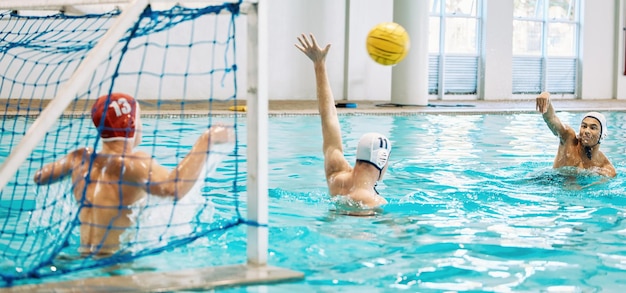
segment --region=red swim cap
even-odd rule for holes
[[[98,131],[103,141],[108,141],[132,138],[134,137],[136,125],[135,126],[138,104],[132,96],[121,93],[112,93],[109,95],[104,95],[98,98],[92,108],[92,120]]]

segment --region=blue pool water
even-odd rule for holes
[[[356,144],[362,133],[374,131],[387,135],[393,143],[389,169],[378,189],[389,201],[381,214],[373,217],[352,217],[335,214],[324,180],[319,116],[287,116],[270,118],[269,175],[270,247],[269,264],[303,272],[305,280],[280,284],[223,289],[224,292],[435,292],[450,291],[540,292],[624,292],[626,288],[626,224],[623,220],[626,209],[626,144],[626,113],[608,113],[609,135],[600,147],[617,169],[618,176],[606,183],[581,189],[576,188],[598,180],[596,176],[584,174],[572,180],[551,169],[558,142],[538,114],[435,115],[427,114],[404,116],[340,116],[346,156],[353,163]],[[198,240],[189,245],[137,260],[114,271],[98,269],[71,274],[55,280],[63,280],[147,271],[162,271],[242,263],[246,261],[245,251],[246,229],[242,226]],[[560,112],[559,118],[578,129],[581,113]],[[242,130],[240,153],[245,154],[245,126]],[[180,134],[174,132],[162,134],[174,142]]]

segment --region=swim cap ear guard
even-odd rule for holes
[[[387,165],[391,149],[391,142],[384,136],[380,134],[376,133],[365,133],[360,139],[358,144],[356,157],[357,161],[363,161],[371,164],[375,166],[378,170],[382,172],[383,168]]]
[[[602,139],[606,138],[607,134],[608,134],[607,127],[606,119],[604,115],[598,112],[589,112],[584,115],[583,120],[588,117],[590,117],[596,119],[600,124],[600,137],[598,142],[599,144]]]

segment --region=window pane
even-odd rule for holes
[[[550,0],[549,7],[549,19],[559,20],[574,21],[575,19],[575,0]]]
[[[543,10],[542,0],[514,0],[514,17],[519,18],[528,18],[543,19]]]
[[[438,17],[430,17],[429,20],[429,53],[433,53],[437,54],[439,53],[440,31],[440,18]]]
[[[442,0],[430,0],[430,14],[432,14],[441,15],[440,10],[441,5],[441,1],[444,1]]]
[[[541,46],[542,26],[541,22],[513,20],[513,55],[541,56]]]
[[[446,0],[446,14],[450,14],[476,17],[477,13],[476,9],[477,1],[475,0]]]
[[[567,23],[548,23],[547,54],[549,56],[554,56],[571,57],[575,56],[575,45],[576,40],[575,33],[575,25]]]
[[[464,53],[477,54],[477,46],[476,42],[477,36],[477,20],[473,18],[446,18],[445,49],[445,53]]]

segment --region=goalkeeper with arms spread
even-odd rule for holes
[[[201,135],[185,158],[171,171],[158,163],[148,154],[133,149],[141,142],[141,126],[139,105],[133,97],[122,93],[113,93],[98,98],[92,108],[92,119],[103,142],[103,149],[99,152],[87,147],[74,150],[62,159],[46,165],[36,172],[34,180],[37,185],[50,184],[71,176],[74,196],[79,205],[80,235],[80,245],[79,252],[84,255],[110,255],[119,249],[119,237],[131,223],[130,214],[130,206],[150,193],[157,196],[170,197],[177,200],[185,196],[193,186],[203,170],[209,152],[213,145],[227,143],[234,141],[233,129],[223,126],[213,126]]]

